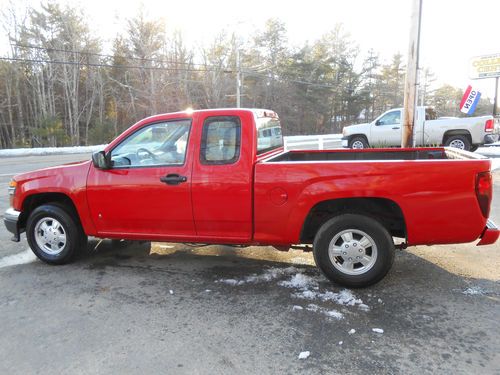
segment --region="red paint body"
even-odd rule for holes
[[[405,220],[408,245],[471,242],[483,236],[483,244],[494,242],[498,237],[498,231],[485,229],[487,220],[482,214],[476,194],[476,175],[490,170],[490,160],[483,159],[422,160],[279,162],[269,160],[283,152],[282,148],[258,156],[256,151],[257,135],[254,111],[229,109],[174,113],[155,116],[142,120],[127,130],[106,147],[107,153],[136,130],[154,122],[175,119],[192,119],[191,127],[184,165],[103,170],[97,168],[89,161],[45,169],[16,176],[17,190],[14,199],[14,209],[22,211],[23,203],[29,195],[43,193],[63,193],[74,202],[86,234],[98,237],[188,242],[285,245],[300,243],[300,235],[308,213],[319,202],[343,198],[382,198],[390,200],[399,205]],[[241,121],[241,144],[239,159],[232,165],[205,165],[200,162],[200,147],[203,121],[209,116],[239,116]],[[172,173],[187,176],[187,182],[175,186],[163,184],[158,178]],[[393,149],[379,150],[337,150],[327,151],[334,153],[397,152]]]

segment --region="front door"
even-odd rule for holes
[[[87,183],[87,192],[91,215],[99,235],[105,236],[128,235],[132,238],[138,237],[155,238],[181,237],[192,238],[195,234],[191,200],[191,165],[188,161],[189,149],[188,139],[191,128],[191,119],[164,121],[145,125],[132,134],[110,151],[112,164],[111,169],[102,170],[91,167]]]
[[[380,147],[386,147],[401,146],[401,136],[402,132],[401,127],[401,110],[395,110],[386,113],[376,120],[371,126],[370,146],[379,148]]]

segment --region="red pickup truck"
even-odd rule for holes
[[[248,109],[221,109],[163,114],[147,118],[132,126],[89,160],[17,175],[10,184],[11,207],[4,215],[5,224],[16,241],[25,230],[30,247],[41,260],[53,264],[67,263],[86,242],[88,236],[119,239],[243,245],[272,245],[282,249],[294,244],[312,244],[316,263],[330,280],[351,287],[369,286],[384,277],[393,263],[396,237],[405,245],[464,243],[480,239],[478,245],[494,244],[500,232],[488,218],[492,194],[490,160],[464,151],[444,148],[341,150],[317,151],[284,151],[279,117],[273,111]]]

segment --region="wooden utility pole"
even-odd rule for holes
[[[236,48],[236,74],[237,72],[236,81],[236,107],[239,108],[241,107],[241,75],[240,56],[240,52],[238,46]]]
[[[417,80],[419,53],[420,35],[422,4],[422,0],[412,0],[411,26],[410,31],[409,46],[407,62],[407,70],[405,82],[404,97],[404,103],[402,131],[402,138],[401,147],[410,147],[414,146],[413,132],[416,114],[417,92]]]
[[[493,111],[493,115],[495,118],[498,114],[498,93],[499,81],[499,77],[497,76],[495,80],[495,91],[494,98]]]

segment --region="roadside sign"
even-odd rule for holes
[[[478,79],[500,77],[500,54],[494,54],[490,55],[486,55],[478,56],[471,58],[470,62],[469,73],[471,79]]]
[[[481,93],[477,90],[475,90],[469,85],[466,90],[461,101],[460,106],[460,111],[463,113],[471,115],[473,114],[475,110],[481,96]]]

